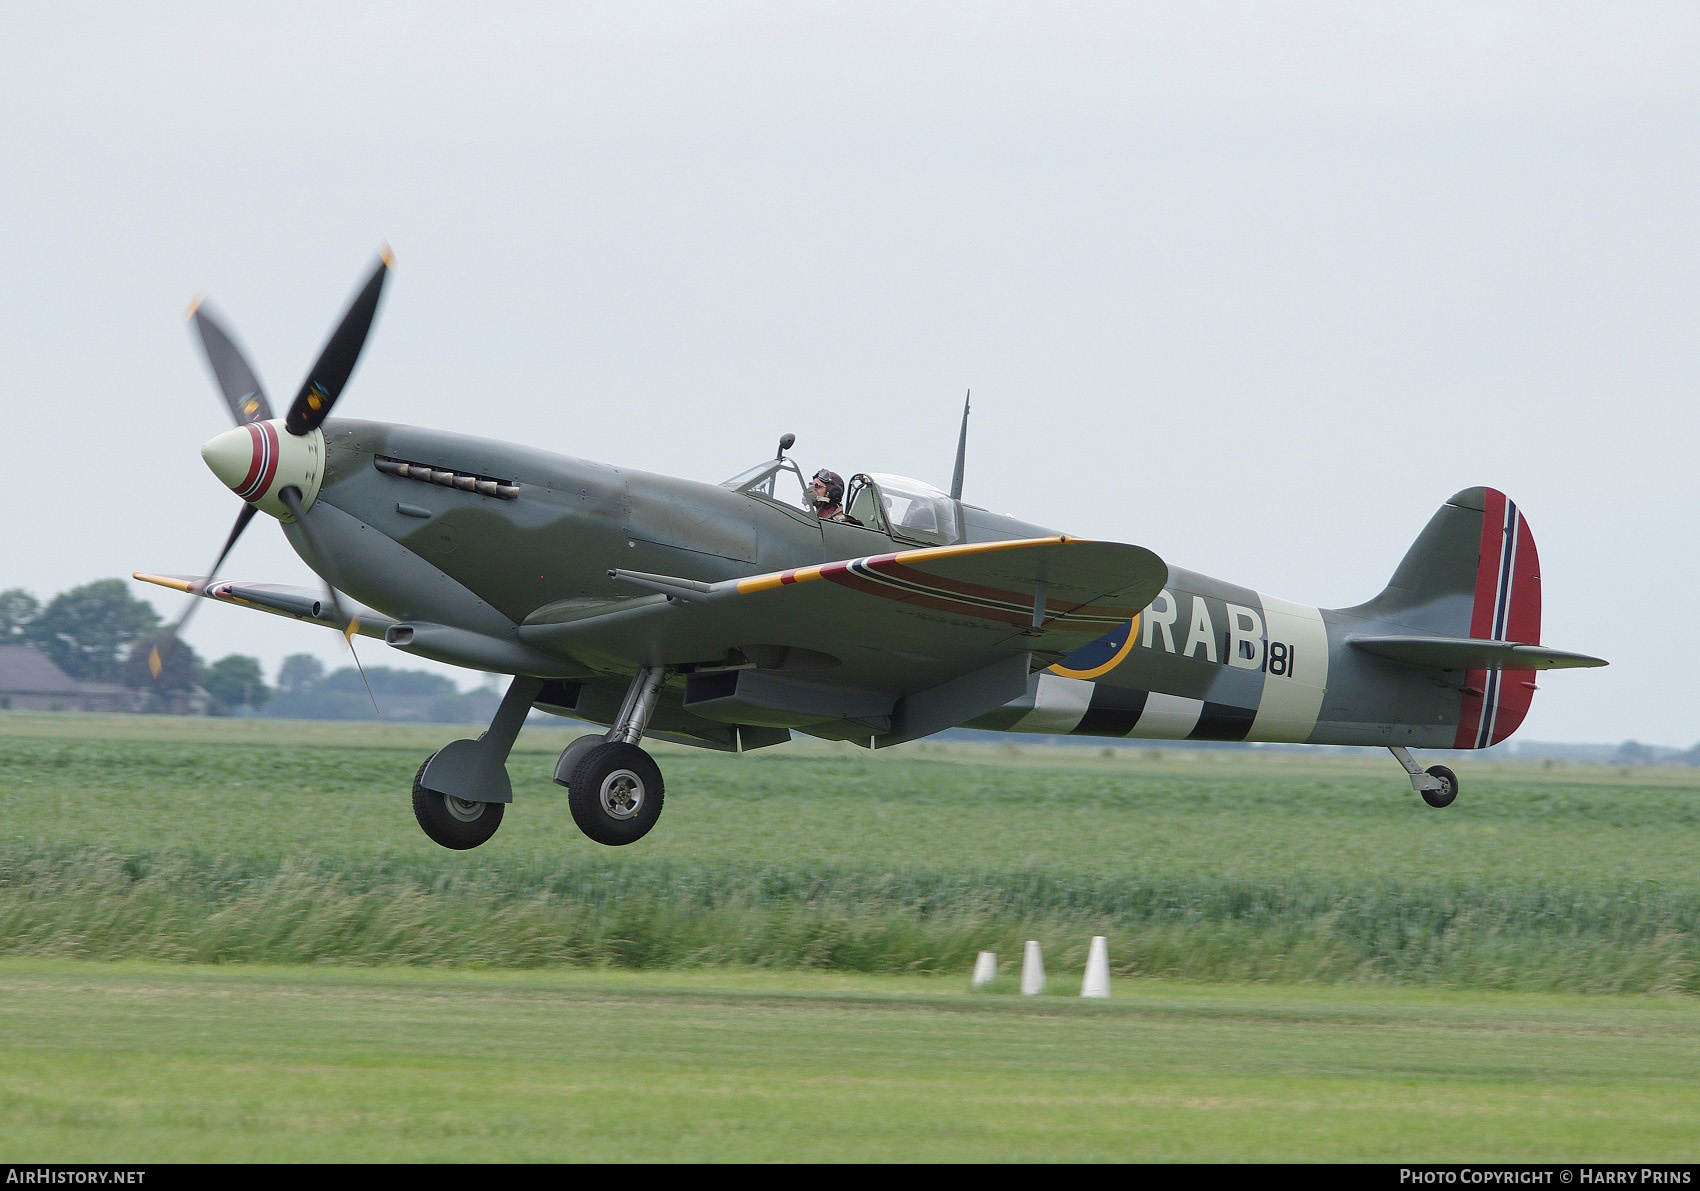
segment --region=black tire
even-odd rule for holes
[[[480,846],[491,838],[500,826],[505,809],[504,804],[471,802],[426,789],[420,784],[425,770],[434,754],[421,765],[414,779],[412,790],[413,809],[418,823],[430,839],[443,847],[455,850],[467,850]]]
[[[1436,765],[1428,768],[1425,772],[1441,781],[1442,787],[1436,790],[1426,790],[1421,792],[1425,802],[1432,807],[1443,808],[1451,804],[1458,794],[1459,784],[1456,775],[1448,767]]]
[[[622,846],[639,840],[655,825],[663,805],[663,781],[659,768],[644,750],[633,744],[603,741],[585,751],[578,761],[568,787],[569,805],[576,823],[591,840],[610,846]]]

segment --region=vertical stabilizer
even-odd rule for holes
[[[1494,488],[1478,487],[1459,492],[1439,509],[1407,552],[1385,590],[1368,603],[1342,612],[1373,622],[1382,630],[1449,639],[1534,644],[1540,642],[1541,602],[1539,559],[1529,526],[1513,501]],[[1521,724],[1533,699],[1535,671],[1493,668],[1464,670],[1461,704],[1453,748],[1484,748],[1508,738]]]

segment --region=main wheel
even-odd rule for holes
[[[629,844],[643,837],[654,825],[662,811],[663,781],[659,768],[644,750],[633,744],[603,741],[588,749],[580,756],[568,785],[568,802],[576,823],[588,838],[611,847]]]
[[[467,850],[483,844],[495,834],[503,818],[504,804],[469,801],[425,789],[420,782],[434,754],[421,765],[414,779],[412,790],[413,809],[419,824],[429,838],[441,846],[455,850]]]
[[[1459,784],[1455,774],[1448,767],[1436,765],[1428,768],[1425,772],[1441,781],[1440,789],[1425,790],[1421,792],[1423,798],[1431,807],[1442,808],[1451,804],[1456,798],[1459,788]]]

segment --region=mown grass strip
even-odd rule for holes
[[[1693,1000],[1200,986],[1118,980],[1111,1001],[965,995],[962,980],[767,973],[511,973],[178,966],[3,960],[0,964],[0,1112],[11,1162],[336,1161],[1073,1161],[1688,1162],[1700,1119],[1700,1034]]]

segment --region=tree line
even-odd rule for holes
[[[0,592],[0,644],[29,644],[74,679],[119,684],[154,696],[160,702],[198,687],[206,692],[212,715],[259,714],[288,718],[337,719],[405,718],[447,722],[471,722],[488,716],[487,695],[461,693],[450,680],[440,675],[381,667],[347,667],[329,671],[311,654],[290,655],[283,660],[275,687],[267,683],[259,659],[235,653],[208,663],[186,642],[174,639],[151,604],[132,595],[123,579],[102,579],[61,593],[45,604],[21,587]],[[157,679],[148,662],[156,646],[163,665]]]
[[[25,644],[33,647],[71,677],[85,681],[115,683],[167,697],[200,686],[208,695],[215,715],[263,707],[273,695],[257,658],[235,653],[207,664],[189,644],[173,639],[151,604],[132,595],[125,581],[115,578],[95,581],[60,593],[45,604],[21,587],[0,592],[0,644]],[[156,680],[148,663],[149,655],[157,646],[164,666]]]

